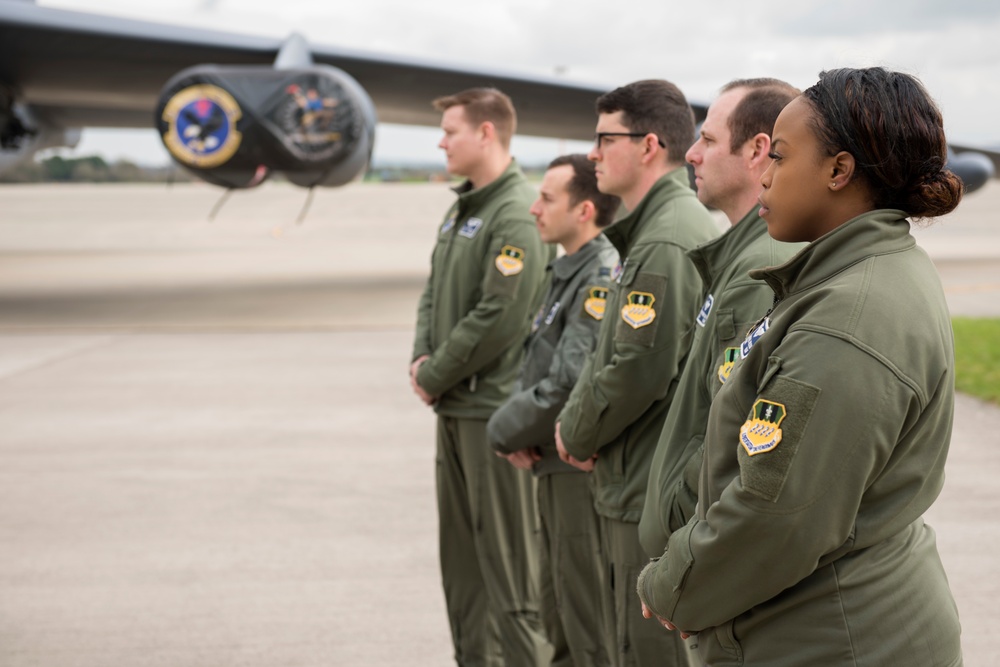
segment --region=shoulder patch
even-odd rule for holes
[[[736,361],[740,352],[740,349],[736,347],[730,347],[725,349],[723,356],[723,363],[719,366],[718,373],[718,378],[720,383],[723,384],[729,379]]]
[[[444,234],[450,231],[454,227],[456,220],[455,215],[451,215],[445,222],[440,229],[440,234]]]
[[[820,392],[818,387],[777,374],[767,382],[762,395],[758,396],[745,423],[741,426],[739,436],[740,446],[736,447],[742,486],[749,493],[767,502],[778,502],[795,458],[817,404]]]
[[[696,319],[698,325],[704,327],[706,324],[714,302],[714,296],[709,293]]]
[[[588,288],[588,297],[584,303],[584,309],[586,313],[596,320],[600,321],[603,319],[606,307],[606,300],[608,292],[606,288],[598,286],[593,286]]]
[[[523,263],[525,252],[524,250],[510,245],[504,245],[495,261],[495,265],[499,272],[504,276],[511,276],[519,274],[525,268]]]
[[[478,218],[469,218],[460,229],[458,233],[461,236],[472,239],[476,235],[483,226],[483,220]]]
[[[782,436],[781,423],[786,416],[786,407],[782,404],[760,399],[755,402],[747,419],[740,430],[740,442],[749,456],[771,451],[780,443]]]
[[[653,307],[655,300],[653,294],[646,292],[633,291],[628,294],[626,305],[622,308],[621,313],[622,319],[630,326],[634,329],[639,329],[652,323],[655,319],[656,313]]]

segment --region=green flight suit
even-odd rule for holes
[[[588,475],[559,459],[554,440],[555,420],[571,392],[587,357],[593,352],[604,311],[611,273],[619,254],[603,234],[588,242],[574,254],[561,257],[550,264],[551,282],[527,341],[525,362],[512,395],[491,417],[486,428],[491,444],[497,451],[508,454],[525,449],[535,449],[541,456],[532,469],[538,480],[538,506],[541,523],[541,599],[543,620],[549,640],[555,649],[552,667],[604,667],[609,664],[600,583],[603,579],[597,517],[592,505]]]
[[[755,207],[719,237],[688,252],[703,280],[704,303],[697,316],[693,342],[652,461],[644,509],[639,524],[640,540],[647,555],[658,556],[663,553],[669,535],[687,523],[695,511],[703,441],[711,401],[728,376],[744,336],[750,328],[773,304],[773,291],[766,282],[748,277],[750,269],[781,264],[802,248],[802,244],[788,244],[775,241],[768,235],[766,222],[758,216],[759,206]]]
[[[934,534],[921,517],[941,491],[953,419],[954,375],[952,329],[939,277],[925,252],[915,245],[902,211],[878,210],[857,217],[816,240],[783,265],[752,272],[770,283],[779,301],[741,343],[741,357],[711,406],[696,518],[670,536],[666,553],[642,572],[638,592],[655,613],[687,631],[696,631],[697,658],[709,665],[934,667],[961,665],[960,627],[956,608],[936,549]]]
[[[602,550],[610,586],[605,596],[618,665],[674,664],[683,661],[683,645],[653,621],[643,619],[634,587],[636,578],[647,558],[638,540],[637,524],[643,508],[650,463],[690,344],[694,317],[701,302],[701,280],[686,252],[718,235],[717,225],[690,188],[686,169],[678,168],[658,180],[635,209],[604,232],[618,249],[623,262],[607,296],[607,309],[596,347],[559,418],[561,438],[568,452],[580,461],[598,456],[592,476],[595,507],[601,518]]]
[[[491,627],[495,624],[506,664],[547,665],[551,654],[538,615],[538,565],[536,553],[536,514],[532,476],[494,455],[486,442],[486,420],[508,395],[516,379],[531,317],[544,289],[544,273],[551,251],[540,239],[529,209],[536,195],[514,162],[496,181],[474,190],[468,182],[457,188],[458,198],[444,219],[432,257],[431,273],[419,304],[413,359],[431,355],[419,368],[417,381],[426,392],[438,397],[437,480],[441,569],[456,658],[459,665],[490,665]]]

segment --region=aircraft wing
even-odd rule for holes
[[[39,119],[57,127],[152,127],[153,115],[162,86],[177,72],[197,64],[232,65],[271,65],[280,51],[284,40],[206,29],[175,26],[36,6],[31,2],[0,0],[0,85],[5,85],[18,101],[28,104]],[[499,71],[467,69],[440,63],[326,46],[308,45],[314,61],[339,68],[350,74],[370,94],[381,122],[437,126],[441,115],[430,106],[431,99],[474,86],[495,86],[510,95],[519,113],[518,134],[588,140],[594,135],[596,97],[612,88],[571,82],[557,77],[528,76]],[[699,104],[695,111],[701,120],[706,109]]]

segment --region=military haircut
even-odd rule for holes
[[[585,154],[571,154],[558,157],[551,161],[547,168],[551,169],[567,165],[573,168],[573,175],[566,187],[570,199],[570,203],[573,207],[585,200],[591,201],[595,208],[595,223],[597,227],[602,228],[607,226],[613,221],[614,216],[620,205],[620,199],[616,196],[603,193],[598,189],[595,169],[595,165]]]
[[[597,114],[609,114],[621,111],[623,124],[632,132],[654,133],[666,146],[668,163],[683,164],[685,153],[694,142],[694,114],[684,95],[677,86],[665,80],[642,80],[625,85],[599,97],[596,103]]]
[[[506,94],[494,88],[481,87],[468,89],[455,94],[436,98],[432,103],[435,109],[442,112],[454,106],[461,106],[469,123],[476,127],[485,122],[490,122],[494,126],[498,140],[505,149],[509,149],[512,136],[516,130],[516,113],[511,100]]]
[[[784,107],[802,92],[784,81],[772,78],[736,79],[723,87],[721,93],[747,88],[747,92],[729,115],[728,124],[731,133],[730,142],[730,152],[736,154],[748,140],[761,133],[772,135],[775,121]]]

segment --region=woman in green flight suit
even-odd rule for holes
[[[810,243],[784,265],[750,272],[775,289],[775,307],[748,333],[731,376],[713,401],[705,442],[697,517],[670,537],[665,554],[645,568],[637,584],[646,612],[689,635],[696,661],[710,665],[824,666],[829,665],[961,666],[960,622],[931,530],[921,517],[940,492],[953,419],[954,365],[950,318],[936,270],[910,234],[908,218],[935,217],[955,209],[963,186],[945,167],[946,147],[941,115],[918,81],[907,75],[874,68],[830,71],[782,111],[773,130],[772,164],[762,177],[761,214],[775,240]]]

